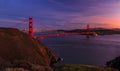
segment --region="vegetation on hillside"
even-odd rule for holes
[[[94,66],[90,65],[76,64],[66,64],[61,66],[60,66],[55,69],[55,71],[117,71],[119,70],[115,69],[107,67]]]

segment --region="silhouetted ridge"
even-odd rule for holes
[[[21,66],[25,67],[23,66],[27,64],[26,63],[32,65],[48,66],[49,66],[54,63],[58,61],[59,57],[51,51],[51,49],[46,47],[44,44],[37,40],[33,38],[32,38],[26,34],[22,32],[17,29],[13,28],[0,28],[0,65],[3,66],[12,66],[10,67],[14,66],[14,67],[18,65],[19,66],[23,65]],[[27,66],[30,67],[29,65]]]

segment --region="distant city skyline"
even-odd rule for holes
[[[19,28],[26,28],[28,23],[28,21],[27,23],[29,17],[33,17],[34,19],[34,24],[35,28],[39,28],[43,30],[44,29],[79,29],[86,28],[86,25],[89,24],[91,28],[120,28],[120,0],[0,0],[0,27],[14,27],[17,23],[22,25],[20,26],[16,26]],[[23,22],[23,26],[22,24]],[[27,21],[24,21],[25,20]]]

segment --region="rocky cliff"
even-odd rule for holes
[[[109,67],[117,69],[120,71],[120,56],[116,57],[116,58],[111,60],[106,63],[106,66]]]
[[[32,38],[26,34],[16,29],[12,28],[0,28],[0,67],[23,67],[30,68],[32,69],[33,67],[37,69],[38,68],[39,70],[39,68],[43,70],[46,70],[42,67],[48,67],[59,60],[59,57],[50,50],[52,49],[47,48],[43,43],[33,38]],[[49,71],[49,67],[48,70],[46,71]]]

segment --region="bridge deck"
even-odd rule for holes
[[[43,35],[35,36],[35,38],[46,38],[55,37],[64,36],[77,35],[96,35],[98,33],[92,32],[79,32],[77,33],[63,33],[51,34]]]

